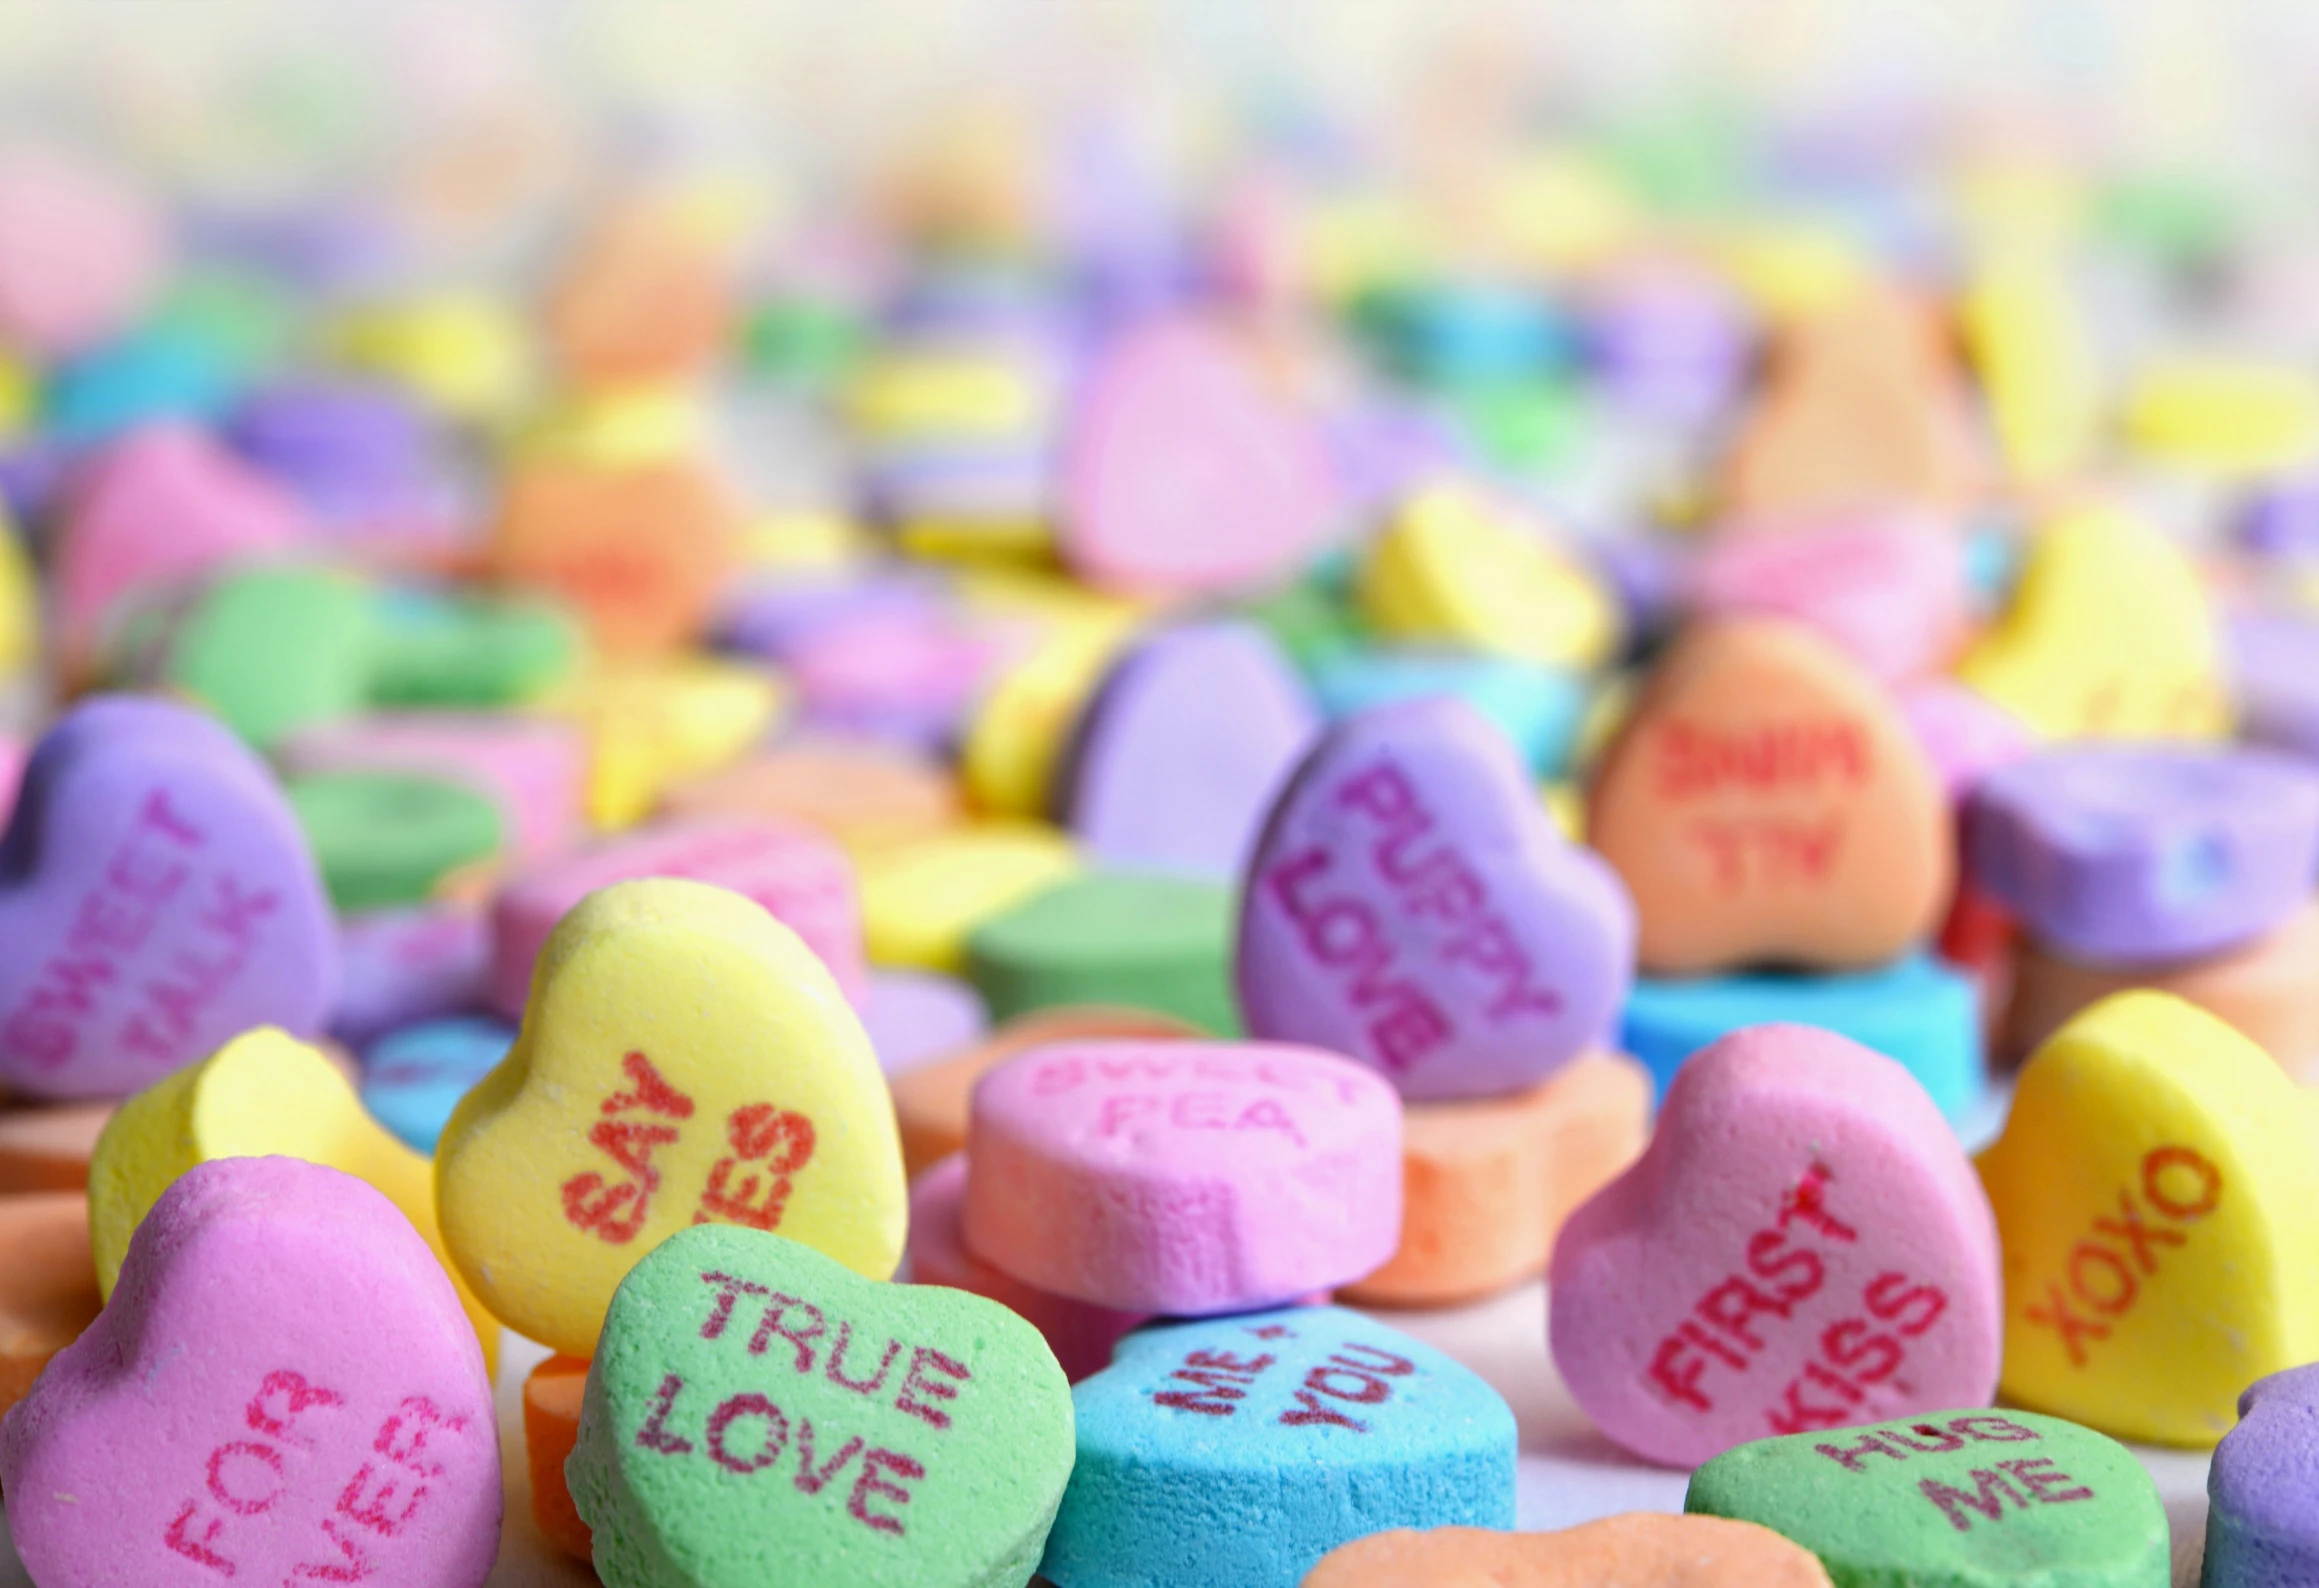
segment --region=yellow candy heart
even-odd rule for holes
[[[37,387],[30,364],[0,349],[0,439],[11,439],[23,433],[33,421],[37,404]]]
[[[970,721],[960,760],[967,789],[979,809],[998,816],[1032,818],[1044,811],[1053,774],[1069,732],[1118,651],[1134,631],[1131,622],[1084,620],[1056,627],[988,689]]]
[[[859,875],[866,949],[872,963],[883,967],[926,969],[957,975],[962,971],[966,939],[976,926],[1078,869],[1076,854],[1067,838],[1053,829],[1029,823],[988,822],[864,857]]]
[[[0,512],[0,675],[12,674],[27,666],[38,654],[40,631],[39,585],[22,541],[10,525],[4,512]]]
[[[528,454],[569,458],[609,466],[627,466],[693,457],[703,453],[707,437],[706,413],[698,394],[684,387],[636,386],[573,395],[539,415],[517,440],[518,449]]]
[[[2023,1069],[2005,1133],[1977,1162],[2000,1226],[2007,1309],[2001,1388],[2014,1399],[2122,1438],[2211,1447],[2234,1423],[2239,1392],[2260,1377],[2319,1357],[2319,1136],[2303,1095],[2263,1050],[2221,1020],[2170,994],[2140,990],[2105,998],[2050,1038]]]
[[[2061,478],[2087,460],[2098,434],[2103,393],[2079,305],[2061,268],[2041,256],[2022,253],[1990,258],[1979,267],[1959,305],[1960,326],[1986,393],[1993,427],[2014,477],[2031,483]]]
[[[520,1036],[506,1058],[460,1102],[437,1148],[437,1187],[445,1239],[457,1263],[494,1312],[523,1334],[574,1356],[591,1355],[613,1292],[631,1267],[664,1238],[698,1221],[739,1223],[799,1241],[876,1280],[891,1277],[906,1231],[906,1194],[895,1117],[866,1035],[833,978],[794,933],[740,895],[691,881],[649,878],[592,893],[561,920],[539,958]]]
[[[894,439],[920,435],[999,437],[1027,435],[1043,422],[1048,398],[1023,366],[984,355],[957,353],[894,353],[873,360],[859,372],[845,394],[846,416],[855,428],[877,438]]]
[[[508,301],[477,294],[448,291],[353,311],[332,326],[328,340],[350,365],[401,381],[456,418],[479,421],[503,420],[522,403],[532,379],[530,338]]]
[[[591,820],[602,829],[625,828],[649,814],[670,784],[726,765],[767,734],[786,708],[786,690],[777,676],[749,664],[699,655],[608,663],[586,673],[533,704],[530,709],[579,724],[588,737],[592,754],[586,805]]]
[[[2248,477],[2290,471],[2319,457],[2319,380],[2295,366],[2184,360],[2145,371],[2127,395],[2122,424],[2128,439],[2138,449],[2171,464],[2231,477]]]
[[[1485,498],[1458,485],[1436,485],[1413,497],[1372,545],[1358,575],[1358,594],[1363,610],[1381,633],[1400,640],[1446,642],[1550,666],[1590,668],[1609,653],[1619,638],[1618,608],[1600,581],[1541,537],[1514,523]]]
[[[2180,548],[2137,518],[2109,509],[2089,508],[2069,513],[2038,535],[2004,620],[1971,647],[1957,670],[1963,682],[2047,738],[2212,738],[2228,731],[2230,714],[2222,678],[2215,615],[2196,568]]]
[[[348,1076],[320,1050],[273,1027],[258,1027],[238,1036],[207,1058],[132,1096],[113,1113],[94,1149],[89,1166],[90,1233],[100,1292],[109,1298],[136,1226],[169,1186],[198,1164],[228,1157],[289,1156],[339,1169],[371,1185],[403,1212],[443,1263],[482,1342],[487,1366],[496,1367],[499,1325],[451,1264],[439,1231],[432,1170],[427,1159],[392,1136],[365,1111]]]

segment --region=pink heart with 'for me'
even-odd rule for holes
[[[1064,456],[1064,558],[1082,579],[1105,588],[1156,593],[1201,593],[1230,589],[1296,565],[1329,536],[1340,508],[1341,488],[1322,437],[1282,394],[1268,389],[1258,365],[1218,325],[1187,317],[1158,321],[1126,335],[1106,353],[1085,394]]]
[[[0,1478],[16,1548],[41,1588],[222,1588],[228,1584],[378,1583],[410,1588],[479,1588],[496,1556],[503,1501],[491,1389],[474,1333],[445,1274],[411,1225],[382,1195],[349,1175],[298,1159],[219,1159],[191,1169],[166,1192],[136,1231],[113,1299],[89,1331],[57,1357],[0,1425]]]
[[[1550,1276],[1552,1354],[1575,1400],[1608,1438],[1639,1455],[1669,1465],[1692,1466],[1746,1441],[1989,1403],[1997,1380],[2002,1321],[1996,1222],[1977,1175],[1931,1099],[1899,1063],[1815,1026],[1767,1025],[1736,1031],[1688,1058],[1677,1073],[1645,1155],[1570,1218],[1558,1239]]]

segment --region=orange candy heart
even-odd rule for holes
[[[1506,1533],[1470,1528],[1380,1532],[1334,1550],[1303,1578],[1301,1588],[1588,1588],[1828,1588],[1829,1576],[1813,1554],[1762,1526],[1719,1518],[1629,1513],[1550,1533]]]
[[[1623,876],[1638,906],[1638,959],[1646,974],[1700,974],[1768,961],[1831,969],[1868,967],[1888,960],[1934,929],[1949,893],[1954,863],[1946,803],[1935,771],[1884,691],[1834,646],[1797,626],[1772,620],[1732,620],[1698,627],[1669,654],[1601,763],[1588,810],[1588,839]]]
[[[679,460],[612,464],[542,457],[517,465],[509,475],[493,554],[497,572],[507,583],[547,590],[564,598],[583,616],[596,642],[609,652],[629,654],[673,649],[701,628],[731,563],[736,529],[734,509],[716,482],[699,466]]]

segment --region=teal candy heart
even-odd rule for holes
[[[1967,1408],[1877,1424],[1766,1439],[1730,1449],[1694,1472],[1686,1498],[1686,1512],[1755,1522],[1818,1554],[1837,1588],[2001,1588],[2165,1588],[2170,1581],[2169,1524],[2152,1479],[2130,1451],[2102,1434],[2058,1418],[2023,1412]]]
[[[589,1375],[576,1447],[565,1468],[573,1500],[594,1533],[595,1567],[608,1588],[1018,1588],[1035,1568],[1071,1468],[1075,1425],[1067,1379],[1037,1331],[1009,1310],[962,1291],[871,1282],[797,1242],[737,1226],[712,1224],[682,1230],[639,1263],[617,1289]]]
[[[1513,1527],[1516,1424],[1503,1398],[1482,1379],[1449,1357],[1355,1312],[1314,1306],[1149,1327],[1120,1342],[1112,1366],[1077,1386],[1078,1458],[1041,1570],[1060,1588],[1293,1588],[1332,1548],[1375,1532],[1396,1528]]]

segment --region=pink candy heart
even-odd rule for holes
[[[1897,1062],[1814,1026],[1766,1025],[1735,1032],[1690,1057],[1677,1073],[1646,1154],[1567,1221],[1552,1259],[1550,1335],[1555,1361],[1578,1404],[1616,1444],[1666,1465],[1693,1465],[1749,1440],[1987,1404],[1996,1388],[2001,1326],[1999,1260],[1993,1214],[1977,1175],[1929,1096]]]
[[[153,294],[166,266],[166,242],[159,213],[103,170],[55,150],[26,145],[0,154],[0,342],[48,359],[83,351],[126,327]]]
[[[1964,633],[1965,580],[1962,547],[1953,532],[1936,524],[1882,521],[1727,537],[1712,547],[1694,570],[1691,601],[1705,615],[1744,614],[1788,617],[1821,632],[1879,679],[1897,684],[1938,669],[1947,662]]]
[[[972,1095],[964,1224],[966,1243],[981,1259],[1044,1291],[1125,1311],[1196,1315],[1255,1308],[1347,1282],[1384,1264],[1398,1244],[1402,1199],[1401,1114],[1398,1096],[1374,1073],[1335,1055],[1279,1043],[1064,1043],[1032,1050],[985,1074]]]
[[[1340,488],[1321,438],[1281,396],[1267,388],[1252,360],[1218,326],[1180,317],[1131,332],[1108,352],[1084,396],[1065,456],[1063,556],[1082,579],[1109,588],[1160,593],[1199,593],[1228,589],[1295,565],[1327,539],[1340,507]]]
[[[225,1588],[230,1585],[368,1583],[397,1588],[475,1588],[486,1580],[497,1550],[502,1501],[496,1422],[482,1356],[448,1279],[408,1221],[377,1191],[341,1172],[289,1158],[221,1159],[195,1167],[166,1192],[135,1233],[113,1300],[84,1337],[60,1354],[0,1426],[0,1478],[16,1547],[42,1588]]]

